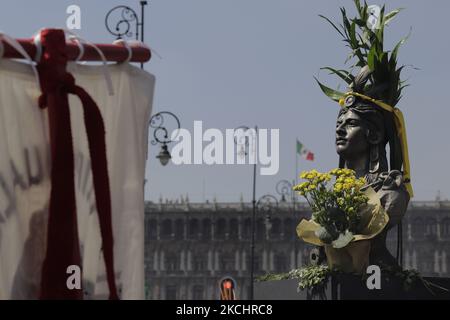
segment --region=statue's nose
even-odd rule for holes
[[[338,124],[336,128],[336,132],[337,136],[345,136],[345,132],[344,125],[345,124],[341,123],[339,124]]]

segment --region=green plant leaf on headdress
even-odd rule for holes
[[[398,59],[397,58],[398,51],[401,46],[408,40],[411,34],[412,30],[412,28],[410,28],[410,30],[407,36],[401,39],[396,45],[392,51],[391,55],[391,59],[394,60]]]
[[[385,14],[385,6],[379,8],[379,15],[375,21],[369,12],[369,7],[365,0],[362,6],[360,0],[353,0],[358,15],[355,18],[349,19],[345,8],[340,8],[342,18],[342,22],[339,27],[328,18],[321,15],[319,16],[324,19],[339,33],[346,45],[351,51],[345,63],[353,59],[357,60],[352,63],[351,71],[354,65],[363,68],[367,65],[371,72],[363,86],[356,86],[362,91],[361,94],[370,93],[374,94],[373,98],[381,100],[393,106],[397,104],[401,97],[401,92],[405,87],[401,80],[400,73],[403,67],[398,68],[397,63],[397,56],[400,46],[404,44],[409,37],[410,33],[398,42],[392,51],[384,51],[384,29],[386,25],[394,19],[403,8],[397,9]],[[348,84],[352,84],[351,78],[353,77],[350,71],[336,69],[329,67],[325,67],[325,69],[336,75]],[[318,82],[323,92],[334,100],[339,96],[339,92],[325,86]]]
[[[385,26],[389,24],[389,22],[401,11],[405,9],[403,8],[399,8],[397,9],[392,11],[387,14],[386,13],[384,24]]]
[[[326,95],[333,100],[337,102],[343,97],[344,97],[345,94],[336,90],[330,88],[326,86],[319,82],[317,78],[314,77],[321,89],[324,93]]]
[[[348,84],[351,84],[354,80],[354,76],[349,72],[345,70],[337,70],[333,68],[329,67],[322,67],[321,70],[326,70],[330,71],[330,74],[335,74],[338,76]]]
[[[320,17],[327,21],[343,38],[345,38],[344,34],[340,31],[338,27],[328,18],[324,16],[319,14],[319,18]]]

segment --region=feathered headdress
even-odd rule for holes
[[[339,76],[348,84],[349,88],[348,92],[340,92],[324,85],[316,79],[322,91],[329,97],[344,107],[348,108],[363,103],[380,109],[384,115],[387,137],[390,147],[390,169],[402,170],[407,190],[412,198],[413,193],[410,181],[410,169],[405,125],[402,113],[396,106],[402,96],[402,90],[408,85],[399,77],[404,66],[397,67],[397,54],[400,47],[407,39],[409,35],[398,42],[392,51],[384,51],[384,28],[402,9],[397,9],[385,15],[385,5],[381,8],[377,6],[368,6],[365,1],[363,7],[359,0],[354,0],[358,16],[352,19],[348,18],[345,8],[341,8],[342,22],[338,27],[329,19],[321,15],[343,38],[343,40],[352,51],[346,61],[356,60],[349,70],[359,67],[359,73],[355,76],[348,70],[339,70],[329,67],[321,68]]]

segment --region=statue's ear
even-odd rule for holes
[[[370,130],[369,128],[368,132],[369,130],[367,137],[369,143],[373,145],[377,145],[377,144],[381,143],[382,139],[382,136],[380,132],[376,130]]]

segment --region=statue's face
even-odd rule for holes
[[[367,137],[368,129],[364,120],[356,113],[351,110],[341,114],[337,120],[336,131],[336,150],[339,155],[345,159],[354,159],[363,154],[366,154],[369,150],[370,145]]]

